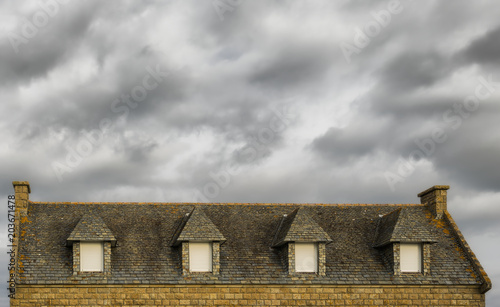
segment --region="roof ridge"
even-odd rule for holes
[[[59,202],[37,201],[28,200],[29,203],[37,204],[58,205],[62,205],[66,204],[71,205],[184,205],[201,206],[205,205],[209,206],[226,205],[249,205],[270,206],[274,205],[291,206],[340,206],[338,207],[347,206],[392,206],[399,207],[403,206],[414,207],[424,207],[426,204],[408,203],[404,204],[392,203],[375,203],[371,204],[367,203],[285,203],[263,203],[255,202],[257,203],[245,202],[230,202],[224,203],[218,202],[210,203],[188,202],[63,202],[65,201]]]

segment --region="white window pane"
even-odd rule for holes
[[[315,243],[295,243],[295,272],[317,272],[318,261],[318,257],[317,246]]]
[[[80,271],[103,271],[103,246],[102,242],[80,242]]]
[[[422,261],[422,257],[421,244],[400,244],[400,266],[402,272],[421,272]]]
[[[212,272],[212,243],[197,243],[189,242],[189,265],[190,271],[195,272]]]

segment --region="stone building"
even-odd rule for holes
[[[30,187],[27,181],[14,181],[16,209],[15,267],[10,271],[15,280],[12,290],[11,306],[319,306],[485,306],[485,294],[491,287],[490,281],[447,210],[447,186],[435,186],[419,194],[421,204],[314,204],[194,203],[116,203],[38,202],[29,200]]]

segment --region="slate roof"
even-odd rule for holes
[[[78,282],[92,284],[252,284],[434,284],[456,285],[482,285],[481,274],[470,259],[468,250],[448,220],[435,220],[425,205],[370,205],[304,204],[204,204],[178,203],[50,203],[28,201],[27,216],[20,221],[19,255],[22,266],[19,275],[19,284],[70,284]],[[432,261],[430,277],[417,274],[395,276],[390,268],[385,266],[380,251],[372,246],[380,217],[400,209],[408,209],[409,216],[418,216],[418,220],[425,219],[425,224],[436,243],[431,245]],[[326,275],[308,274],[290,276],[283,264],[278,248],[271,248],[284,214],[290,215],[298,209],[285,235],[279,235],[281,241],[298,233],[292,227],[294,223],[305,223],[301,217],[307,216],[323,230],[333,243],[326,245]],[[111,273],[104,278],[94,277],[77,280],[72,274],[72,249],[65,244],[80,221],[87,214],[99,216],[119,243],[111,249]],[[188,213],[192,213],[177,237],[189,239],[190,219],[194,224],[205,215],[226,240],[220,247],[220,274],[215,276],[210,274],[182,275],[180,247],[171,247],[171,241]]]
[[[186,214],[180,223],[178,228],[174,235],[174,236],[170,245],[175,246],[184,241],[223,241],[227,240],[207,216],[201,208],[196,208],[190,213]]]
[[[416,242],[423,242],[432,243],[437,241],[433,233],[431,232],[432,226],[422,210],[407,207],[397,209],[390,213],[380,217],[376,233],[374,247],[380,247],[395,242],[403,242],[407,243]]]
[[[112,245],[116,245],[116,239],[110,229],[106,225],[100,217],[92,214],[85,214],[80,220],[71,233],[67,239],[68,244],[71,245],[73,241],[111,241]]]
[[[277,230],[272,246],[277,247],[289,242],[330,242],[332,241],[328,234],[303,210],[296,208],[291,214],[283,215],[282,219]]]

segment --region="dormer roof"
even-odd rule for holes
[[[111,241],[112,245],[116,245],[116,239],[111,231],[103,221],[100,216],[92,214],[84,214],[67,239],[67,243],[70,245],[75,241]]]
[[[175,246],[184,241],[225,241],[226,239],[219,230],[207,216],[201,208],[194,208],[191,212],[186,214],[181,221],[171,241],[170,245]]]
[[[390,243],[398,242],[411,243],[424,242],[431,243],[436,242],[436,236],[431,231],[431,227],[425,214],[422,210],[407,207],[405,208],[400,208],[380,217],[378,223],[376,233],[374,246],[379,247],[384,246]]]
[[[275,247],[282,245],[288,242],[332,242],[331,237],[303,210],[297,208],[289,214],[283,215],[273,241],[272,246]]]

